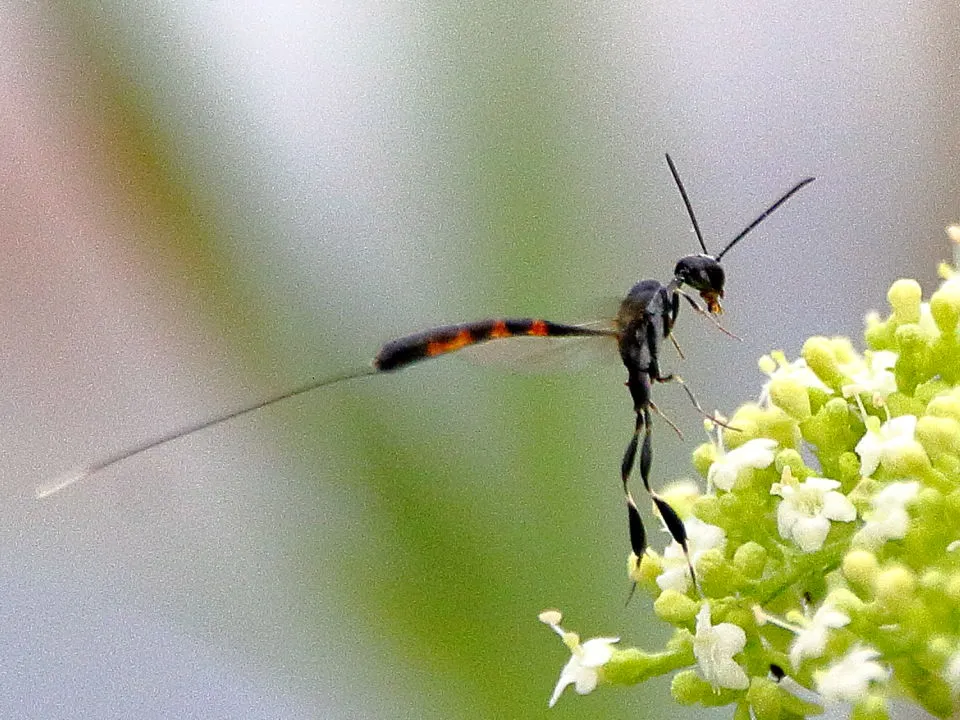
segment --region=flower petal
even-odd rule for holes
[[[831,701],[842,701],[854,703],[865,698],[871,683],[884,681],[889,677],[890,671],[875,661],[879,653],[871,648],[856,648],[839,661],[831,665],[825,670],[815,674],[816,690],[825,699]]]
[[[792,526],[791,535],[800,548],[805,552],[812,552],[821,549],[828,533],[830,528],[830,523],[827,518],[820,516],[810,518],[800,519]]]
[[[580,657],[580,664],[585,667],[600,667],[610,660],[614,651],[613,644],[619,642],[619,638],[615,637],[605,638],[601,637],[587,640],[581,645],[582,653]]]
[[[823,503],[822,515],[828,519],[835,521],[850,522],[856,519],[856,510],[853,504],[847,497],[840,493],[835,491],[830,491],[824,496]]]

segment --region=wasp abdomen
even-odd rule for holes
[[[521,319],[492,319],[438,327],[388,342],[379,351],[373,363],[375,369],[384,372],[400,369],[417,361],[453,352],[480,343],[498,339],[514,337],[554,337],[584,335],[604,335],[609,333],[580,326],[562,324],[540,319],[525,318]]]

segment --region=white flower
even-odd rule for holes
[[[842,659],[826,668],[826,670],[815,673],[816,691],[827,701],[844,701],[854,703],[865,698],[871,682],[884,682],[889,676],[889,671],[874,660],[881,655],[875,650],[868,648],[855,648]]]
[[[810,621],[809,625],[799,630],[790,648],[789,654],[792,665],[796,669],[804,658],[816,658],[821,656],[825,649],[830,629],[843,627],[850,623],[850,617],[836,609],[828,603],[824,603],[816,612]]]
[[[906,534],[910,519],[905,507],[916,498],[920,486],[918,482],[895,482],[887,485],[871,500],[872,508],[862,528],[853,536],[852,544],[875,550],[888,540],[902,539]]]
[[[771,378],[763,385],[758,403],[766,407],[770,406],[770,390],[773,381],[784,379],[789,380],[809,389],[816,389],[828,394],[833,394],[833,390],[823,383],[820,379],[809,367],[803,358],[799,358],[791,363],[787,361],[783,352],[777,351],[761,358],[759,363],[760,369]]]
[[[577,693],[582,695],[592,692],[598,684],[600,670],[611,658],[614,651],[613,644],[618,642],[620,638],[593,638],[581,644],[576,633],[564,631],[559,624],[562,618],[558,611],[545,611],[538,616],[541,621],[550,626],[563,640],[572,653],[571,657],[564,667],[549,702],[549,707],[553,707],[566,687],[573,684]]]
[[[915,431],[917,423],[917,417],[913,415],[903,415],[891,419],[876,428],[876,419],[867,418],[867,432],[854,449],[861,459],[861,475],[868,476],[872,475],[886,458],[903,453],[907,448],[911,449],[918,444],[915,439]]]
[[[672,589],[685,594],[692,583],[686,556],[681,545],[674,540],[664,551],[662,559],[664,571],[655,579],[661,590]],[[695,567],[699,558],[705,551],[715,548],[723,549],[726,542],[726,536],[723,529],[705,522],[695,517],[690,517],[684,521],[691,564]]]
[[[711,615],[709,603],[704,602],[697,616],[696,629],[693,645],[694,654],[705,679],[715,687],[742,690],[749,686],[749,678],[743,669],[732,657],[744,649],[746,642],[746,633],[742,628],[731,623],[721,623],[715,626],[711,625]]]
[[[891,351],[866,352],[866,358],[841,365],[840,370],[850,378],[850,382],[843,385],[841,389],[844,397],[849,397],[863,393],[869,393],[872,397],[875,404],[880,400],[884,400],[891,394],[897,390],[895,375],[892,371],[897,361],[898,355]]]
[[[791,539],[805,552],[817,551],[822,547],[829,531],[831,521],[851,522],[856,518],[856,509],[847,497],[835,489],[841,485],[838,481],[824,478],[812,477],[799,484],[775,483],[770,492],[783,498],[778,507],[777,513],[778,529],[783,539]]]
[[[741,470],[746,468],[761,469],[767,468],[773,463],[775,456],[775,451],[778,445],[777,441],[769,438],[755,438],[729,452],[724,453],[721,446],[720,454],[709,468],[707,480],[708,488],[715,487],[725,491],[731,490]]]

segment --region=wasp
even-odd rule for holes
[[[651,411],[657,409],[651,398],[652,383],[676,382],[681,385],[696,408],[705,415],[698,402],[679,376],[660,371],[660,344],[668,338],[675,343],[672,334],[683,298],[697,313],[713,319],[722,312],[725,277],[720,261],[731,248],[813,178],[803,179],[754,220],[716,256],[709,254],[685,189],[670,155],[665,156],[703,252],[681,258],[675,266],[673,279],[665,285],[656,280],[641,280],[630,289],[620,306],[612,327],[599,328],[534,318],[490,319],[437,327],[387,342],[381,347],[368,368],[340,376],[314,381],[229,413],[166,434],[120,452],[67,475],[37,490],[37,497],[47,497],[84,478],[100,472],[134,456],[249,413],[338,382],[370,375],[397,371],[427,359],[449,354],[471,346],[502,339],[522,337],[542,338],[607,337],[616,340],[636,416],[634,430],[621,462],[621,480],[627,500],[631,547],[639,558],[646,549],[646,534],[636,506],[627,486],[639,451],[641,479],[672,536],[686,549],[686,536],[681,519],[650,487],[650,472],[652,464]],[[705,307],[685,291],[689,289],[698,293]]]
[[[660,340],[671,339],[683,298],[697,313],[713,319],[723,312],[720,300],[724,297],[725,273],[720,261],[741,240],[796,193],[815,179],[811,177],[803,179],[785,193],[738,234],[716,255],[709,254],[687,192],[671,157],[667,153],[666,160],[703,253],[684,256],[675,265],[673,278],[665,285],[656,280],[643,280],[634,285],[621,303],[616,322],[620,356],[628,374],[627,386],[632,397],[636,419],[635,428],[621,462],[621,478],[628,506],[628,526],[632,550],[639,559],[646,550],[646,534],[635,503],[628,489],[628,480],[634,466],[639,446],[641,479],[671,535],[682,547],[689,560],[685,529],[681,520],[667,502],[654,493],[649,482],[652,459],[651,409],[657,409],[651,399],[651,383],[678,382],[696,408],[708,418],[679,375],[661,373],[659,357]],[[684,289],[689,288],[698,293],[705,304],[705,309]],[[690,571],[695,585],[696,578],[691,564]],[[725,424],[712,417],[720,426]]]

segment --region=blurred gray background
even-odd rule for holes
[[[569,628],[655,649],[665,638],[644,596],[624,608],[627,541],[617,468],[634,419],[615,353],[576,372],[534,375],[448,358],[395,375],[342,383],[139,456],[43,502],[33,499],[34,487],[64,470],[307,381],[363,366],[384,340],[433,325],[496,315],[542,316],[575,323],[613,312],[617,298],[642,277],[667,280],[677,258],[698,248],[662,155],[673,153],[711,249],[718,250],[782,192],[807,174],[818,178],[727,256],[726,326],[743,338],[738,344],[685,310],[676,330],[686,361],[666,349],[667,366],[682,372],[705,406],[728,412],[760,391],[757,357],[778,347],[793,357],[810,334],[860,334],[865,312],[884,308],[886,287],[899,276],[914,276],[931,292],[937,261],[951,256],[942,228],[959,220],[957,3],[953,2],[388,2],[81,2],[0,3],[0,273],[3,415],[0,716],[29,718],[540,718],[568,652],[535,618],[544,607],[561,607]],[[564,696],[550,717],[698,717],[701,711],[674,709],[665,680],[637,689]],[[656,401],[686,431],[685,442],[657,423],[655,483],[688,476],[701,422],[678,388],[659,387]]]

